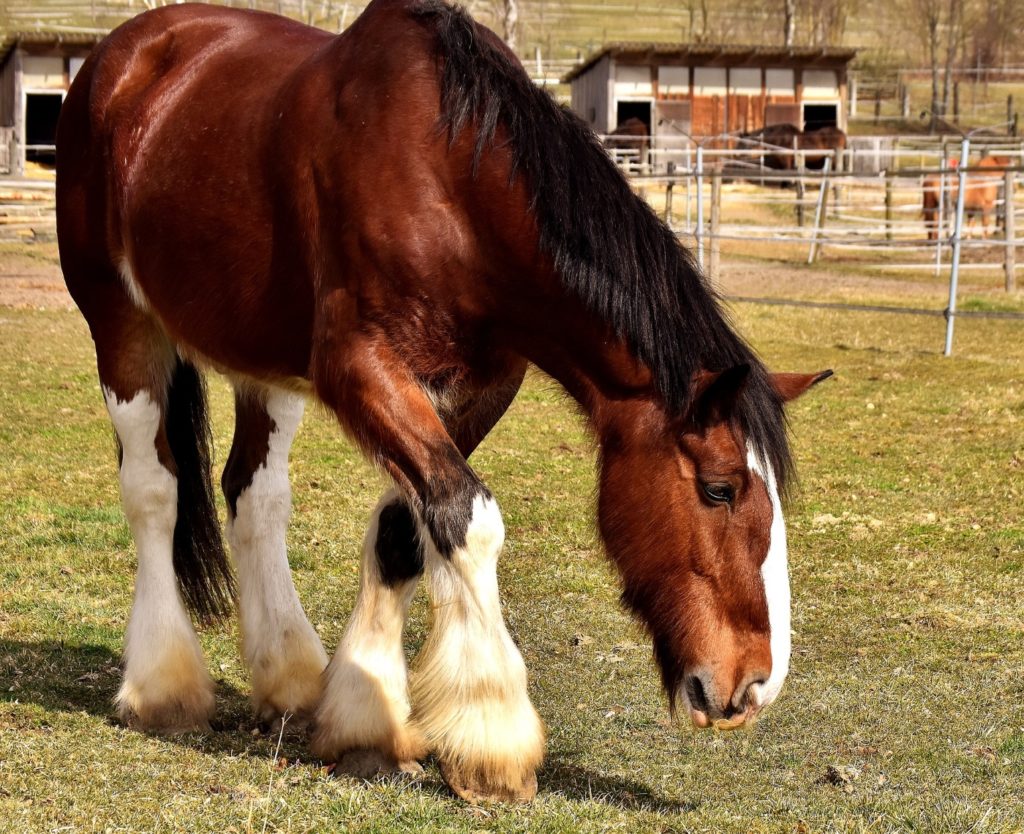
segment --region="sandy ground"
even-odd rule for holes
[[[65,287],[58,260],[56,246],[48,243],[28,246],[16,246],[12,245],[0,247],[0,306],[20,308],[65,309],[73,308],[74,304]]]
[[[780,262],[724,258],[718,284],[719,291],[728,296],[791,298],[837,301],[890,301],[911,306],[916,304],[935,306],[943,301],[947,287],[947,275],[945,269],[941,278],[921,280],[888,277],[853,271],[848,268],[811,268]],[[20,308],[68,309],[75,307],[64,286],[55,244],[0,245],[0,306]],[[962,293],[1006,297],[991,281],[981,285],[966,277],[961,285]]]

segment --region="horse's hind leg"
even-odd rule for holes
[[[122,722],[148,731],[175,732],[206,728],[214,707],[213,685],[184,602],[201,616],[217,616],[225,611],[230,588],[209,487],[205,438],[205,401],[201,379],[195,369],[180,360],[156,322],[132,303],[118,283],[99,284],[87,303],[80,301],[94,335],[102,392],[120,444],[120,477],[122,504],[136,545],[138,564],[133,605],[125,637],[123,682],[115,702]]]
[[[243,655],[252,676],[252,700],[257,717],[270,722],[289,714],[302,724],[311,718],[322,691],[321,676],[328,659],[318,636],[309,623],[296,593],[289,568],[285,540],[291,505],[288,466],[289,450],[304,409],[304,398],[282,390],[240,386],[235,393],[236,421],[233,443],[222,481],[228,509],[228,536],[237,570]]]

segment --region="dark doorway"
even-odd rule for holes
[[[55,154],[56,129],[63,98],[62,93],[27,93],[25,112],[25,144],[26,158],[43,162],[52,162]]]
[[[837,104],[805,104],[803,108],[804,124],[804,131],[812,131],[827,127],[838,128],[837,116]]]
[[[651,135],[652,113],[651,114],[652,105],[650,101],[618,101],[616,117],[617,115],[616,127],[623,125],[625,122],[632,118],[638,119],[644,123],[647,129],[647,135]]]

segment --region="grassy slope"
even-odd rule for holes
[[[535,376],[474,461],[504,506],[509,541],[501,567],[508,619],[531,669],[532,693],[550,733],[539,801],[527,808],[471,809],[448,798],[432,766],[420,784],[360,784],[328,778],[306,759],[304,740],[286,736],[274,767],[275,739],[253,733],[233,626],[205,633],[202,638],[218,685],[219,731],[167,741],[122,730],[110,722],[121,636],[130,602],[132,546],[118,507],[112,435],[95,382],[88,332],[75,313],[0,311],[0,818],[16,831],[472,831],[1024,831],[1024,760],[1024,479],[1022,342],[1019,322],[960,322],[955,360],[936,356],[942,329],[937,321],[742,306],[738,321],[775,367],[796,369],[837,368],[838,378],[792,408],[802,488],[789,513],[795,599],[795,666],[782,699],[751,734],[694,736],[670,726],[644,638],[616,607],[617,584],[602,559],[592,528],[593,455],[578,419],[548,383]],[[289,539],[299,592],[330,650],[336,644],[354,596],[359,538],[381,484],[323,414],[311,411],[294,450],[295,513]],[[214,382],[219,458],[225,459],[231,410],[223,383]],[[416,603],[407,642],[411,652],[424,638],[425,604]]]

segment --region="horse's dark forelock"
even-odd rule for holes
[[[716,295],[674,233],[631,188],[593,133],[577,116],[533,84],[517,60],[483,32],[463,9],[435,0],[417,0],[411,13],[435,31],[441,90],[441,126],[452,142],[468,126],[476,129],[475,164],[493,143],[499,124],[503,127],[512,159],[512,176],[521,175],[526,179],[544,250],[552,258],[565,289],[614,330],[652,373],[671,413],[683,414],[689,403],[692,376],[702,369],[716,371],[747,362],[753,369],[737,406],[738,417],[751,440],[774,471],[780,489],[784,489],[792,469],[785,419],[781,402],[761,361],[731,326]]]

